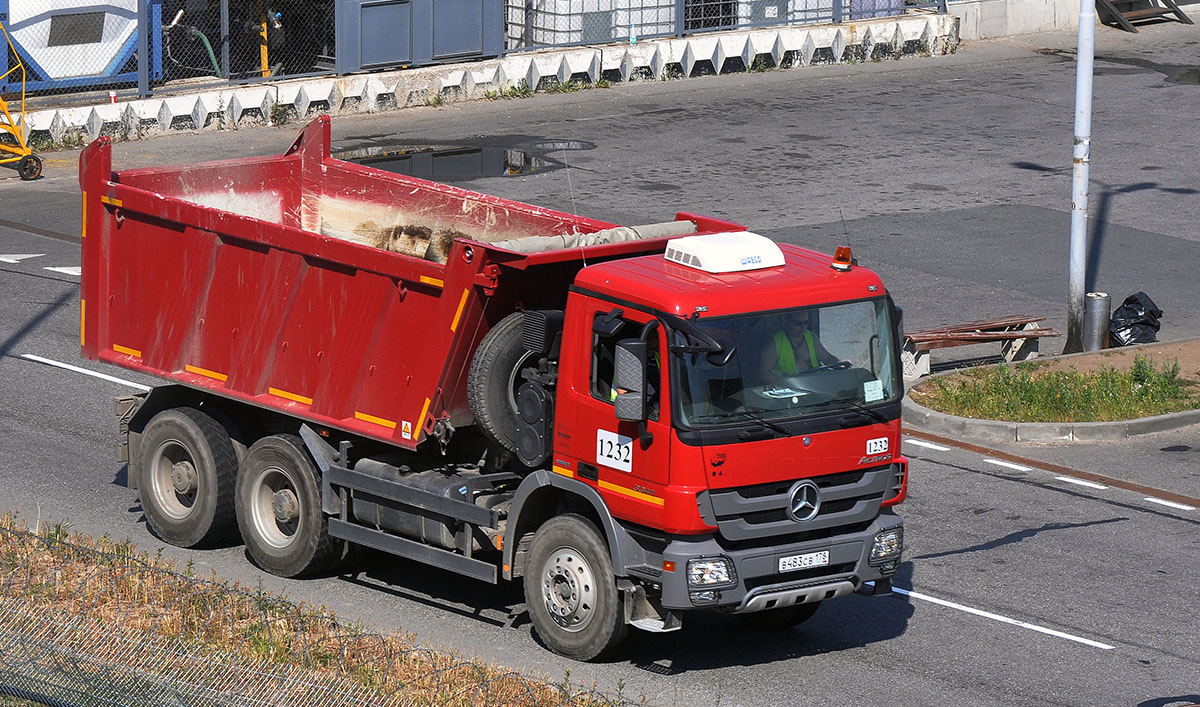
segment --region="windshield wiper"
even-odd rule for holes
[[[765,428],[769,429],[785,437],[791,434],[788,430],[776,424],[749,410],[742,410],[729,414],[745,417],[758,423]]]
[[[873,419],[877,422],[886,424],[891,421],[875,410],[864,406],[849,398],[830,401],[830,404],[840,402],[848,405],[861,415],[865,415]],[[843,427],[849,427],[855,425],[854,418],[848,415],[838,419],[839,424]]]

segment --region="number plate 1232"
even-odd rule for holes
[[[598,464],[626,472],[632,472],[632,438],[601,429],[597,431],[597,437],[596,460]]]
[[[820,551],[811,553],[783,557],[778,560],[778,570],[780,573],[790,571],[810,568],[824,566],[829,564],[829,551]]]

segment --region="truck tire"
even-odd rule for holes
[[[328,523],[321,507],[319,472],[299,437],[290,433],[261,438],[250,447],[237,481],[236,504],[238,526],[250,557],[258,566],[278,576],[295,577],[316,573],[328,568],[343,555],[345,543],[328,535]]]
[[[164,410],[152,417],[143,432],[135,471],[143,509],[149,525],[160,538],[173,545],[190,548],[211,545],[232,535],[235,525],[233,492],[238,469],[238,461],[234,445],[227,431],[210,416],[194,408],[181,407]]]
[[[516,312],[504,318],[485,335],[472,360],[467,386],[468,400],[475,422],[487,437],[511,452],[518,450],[518,416],[516,400],[517,391],[522,382],[519,369],[535,356],[525,348],[522,341],[524,318],[523,312]]]
[[[779,630],[793,627],[806,621],[813,616],[819,607],[821,602],[811,602],[813,603],[797,604],[787,607],[737,615],[746,624],[754,628],[765,630]]]
[[[598,659],[612,653],[624,639],[628,629],[624,619],[623,598],[616,586],[608,549],[600,533],[592,523],[579,515],[567,514],[551,519],[537,530],[531,543],[523,580],[526,602],[532,623],[540,639],[554,652],[581,661]]]

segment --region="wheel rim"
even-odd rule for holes
[[[285,549],[294,542],[299,533],[302,522],[302,508],[297,487],[290,475],[280,467],[268,467],[259,472],[251,487],[250,515],[256,533],[268,545],[277,549]]]
[[[555,622],[562,628],[570,632],[582,631],[589,625],[595,615],[596,599],[596,581],[591,567],[584,557],[573,548],[562,547],[555,550],[548,559],[542,574],[543,596],[548,611]]]
[[[186,519],[195,509],[199,485],[199,475],[196,462],[187,447],[179,440],[171,439],[163,442],[154,450],[150,458],[150,490],[155,505],[168,517],[177,521]]]

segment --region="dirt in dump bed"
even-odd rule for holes
[[[452,228],[446,228],[435,231],[428,226],[413,224],[393,226],[380,226],[373,221],[366,221],[357,225],[354,230],[355,235],[361,238],[363,242],[381,249],[421,258],[439,263],[445,263],[454,238],[470,238],[466,233]]]

